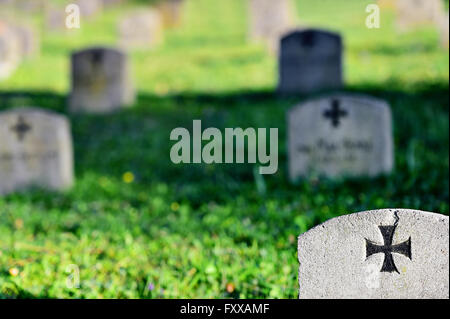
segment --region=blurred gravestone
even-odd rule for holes
[[[73,184],[73,155],[72,142],[69,123],[65,117],[51,112],[33,108],[21,108],[0,113],[0,194],[5,194],[36,186],[56,190],[66,189]]]
[[[81,19],[86,18],[90,18],[94,16],[99,13],[102,9],[103,4],[101,0],[76,0],[78,1],[73,2],[78,5],[80,9],[80,15]]]
[[[368,97],[353,95],[331,95],[333,96],[311,100],[292,108],[288,113],[288,129],[289,173],[291,180],[295,182],[299,177],[311,175],[321,175],[329,177],[350,176],[366,176],[370,177],[390,172],[393,167],[394,158],[391,116],[390,108],[384,101]]]
[[[115,48],[90,48],[77,52],[72,55],[72,91],[69,100],[69,107],[72,112],[107,113],[130,105],[134,102],[135,95],[130,74],[130,69],[127,55]]]
[[[12,27],[17,37],[19,42],[20,52],[22,57],[31,57],[39,52],[39,39],[38,35],[33,27],[29,25],[21,24],[17,24]]]
[[[249,34],[251,39],[266,42],[271,50],[275,52],[278,51],[279,38],[290,29],[293,27],[295,19],[295,7],[291,0],[279,0],[275,1],[271,0],[249,0],[250,26]]]
[[[278,89],[280,93],[299,94],[303,94],[326,89],[335,89],[341,87],[343,81],[342,58],[342,44],[341,37],[337,34],[321,30],[307,29],[309,30],[298,30],[290,33],[282,38],[279,59],[279,84]]]
[[[162,1],[158,4],[158,8],[161,13],[162,20],[165,27],[171,28],[180,25],[181,21],[182,11],[186,0],[165,0],[167,1]]]
[[[45,10],[45,26],[47,30],[52,31],[56,31],[65,30],[66,26],[65,24],[66,14],[64,8],[60,8],[51,6],[47,6]]]
[[[400,30],[407,30],[419,26],[429,24],[429,25],[438,24],[440,20],[444,14],[444,9],[442,0],[397,0],[396,3],[397,21],[397,25]]]
[[[335,218],[315,227],[300,236],[298,242],[299,278],[299,298],[304,299],[314,298],[343,299],[353,298],[364,299],[449,299],[449,217],[444,215],[413,210],[397,209],[384,209],[351,214]]]
[[[11,26],[1,20],[0,21],[0,80],[3,79],[8,78],[17,67],[20,61],[20,42],[16,34]]]
[[[162,20],[157,10],[147,9],[134,12],[125,17],[119,24],[119,32],[120,44],[124,49],[135,48],[148,48],[160,44],[162,41]]]

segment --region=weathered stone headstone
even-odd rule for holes
[[[158,8],[161,13],[162,20],[165,27],[171,28],[180,25],[181,21],[182,11],[186,0],[165,0],[158,3]]]
[[[69,107],[72,112],[107,113],[130,105],[134,103],[135,94],[130,73],[130,68],[127,55],[119,50],[108,48],[90,48],[77,52],[72,55],[72,91],[69,100]]]
[[[277,52],[280,37],[295,25],[295,9],[291,0],[279,0],[275,1],[271,0],[249,0],[249,10],[250,16],[249,35],[252,40],[265,41],[272,52]]]
[[[343,81],[342,54],[342,44],[341,37],[337,34],[321,30],[307,29],[309,30],[298,30],[290,33],[282,38],[279,59],[279,82],[278,89],[280,93],[297,94],[303,94],[321,90],[341,88]]]
[[[290,178],[294,182],[302,176],[315,175],[330,177],[345,176],[355,177],[360,176],[370,177],[390,172],[393,168],[394,158],[391,112],[388,104],[381,100],[357,95],[342,95],[338,94],[308,101],[293,108],[287,113],[288,127],[289,171]]]
[[[402,31],[419,26],[428,24],[431,25],[439,23],[444,11],[443,4],[443,0],[396,0],[397,23],[397,27]]]
[[[20,108],[0,113],[0,194],[5,194],[26,189],[30,187],[40,187],[52,190],[62,190],[71,186],[73,182],[73,155],[72,142],[69,123],[65,117],[54,113],[34,108]]]
[[[414,210],[396,209],[385,209],[351,214],[332,219],[310,230],[299,237],[298,244],[299,276],[299,299],[319,298],[340,299],[344,298],[373,299],[426,299],[449,298],[449,217],[444,215]]]
[[[20,60],[20,43],[16,33],[14,31],[8,24],[0,20],[0,80],[7,78],[12,74],[19,64]]]
[[[150,48],[162,43],[162,20],[158,11],[151,9],[147,9],[134,12],[123,19],[119,24],[119,32],[120,44],[124,49],[135,48]]]

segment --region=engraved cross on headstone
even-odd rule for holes
[[[337,127],[340,125],[340,121],[341,117],[345,117],[349,114],[344,110],[340,108],[340,104],[338,100],[334,99],[332,103],[331,109],[324,112],[323,115],[325,118],[330,119],[333,127]]]
[[[406,241],[402,243],[394,245],[392,244],[393,240],[393,236],[396,228],[396,224],[392,226],[378,226],[383,238],[384,245],[378,245],[370,240],[366,239],[366,258],[367,258],[374,254],[380,253],[384,253],[384,261],[380,272],[395,272],[399,273],[398,269],[397,269],[393,259],[392,253],[402,254],[410,259],[411,259],[411,237]]]
[[[19,115],[17,124],[12,127],[10,129],[16,133],[19,140],[20,141],[22,141],[27,133],[32,129],[30,125],[26,123],[22,116],[20,116]]]

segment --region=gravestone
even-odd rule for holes
[[[18,39],[20,52],[22,57],[27,58],[37,54],[40,50],[38,33],[37,34],[32,26],[23,24],[17,24],[12,27]]]
[[[125,17],[119,24],[119,30],[120,46],[125,49],[146,48],[154,47],[162,42],[162,20],[158,11],[151,9],[147,9],[134,12]]]
[[[34,108],[21,108],[8,111],[0,112],[0,194],[5,194],[26,189],[30,187],[40,187],[52,190],[62,190],[71,186],[73,182],[73,154],[70,125],[67,119],[63,116],[50,112]]]
[[[119,50],[109,48],[95,47],[75,52],[72,56],[72,90],[69,99],[69,107],[71,112],[105,113],[117,110],[123,107],[133,104],[135,95],[130,74],[130,69],[127,55]]]
[[[81,19],[86,18],[90,18],[94,16],[99,13],[102,9],[103,4],[101,0],[78,0],[74,2],[74,3],[79,6],[80,10],[80,15]]]
[[[0,21],[0,80],[8,78],[12,74],[19,64],[20,60],[20,43],[16,33],[14,31],[11,26],[1,20]]]
[[[426,299],[449,298],[449,217],[444,215],[414,210],[398,209],[384,209],[341,216],[328,221],[299,236],[298,243],[299,277],[299,299],[319,298],[340,299],[356,298],[361,299]]]
[[[302,176],[315,175],[330,177],[353,177],[364,176],[371,177],[381,174],[389,173],[393,169],[394,157],[390,106],[384,101],[364,96],[336,94],[328,97],[319,98],[305,102],[291,109],[287,114],[288,128],[289,172],[290,178],[294,182]]]
[[[54,7],[49,5],[45,9],[45,26],[47,30],[52,31],[56,31],[65,30],[66,28],[65,22],[66,18],[66,16],[65,9],[63,8]]]
[[[342,58],[342,44],[341,37],[337,34],[321,30],[307,29],[293,31],[282,38],[279,59],[279,82],[278,89],[280,93],[293,94],[304,94],[327,89],[332,89],[341,88],[343,81]]]
[[[266,42],[269,47],[273,52],[277,52],[280,37],[290,29],[292,28],[295,22],[295,7],[291,0],[279,0],[275,1],[271,0],[249,0],[249,12],[250,16],[249,35],[252,40],[262,41]]]
[[[164,26],[168,28],[172,28],[180,25],[183,8],[185,4],[185,0],[165,0],[158,3],[158,8],[161,13],[162,21]]]
[[[429,25],[433,25],[438,24],[441,18],[444,13],[443,0],[396,0],[396,8],[397,18],[396,23],[399,30],[404,31],[416,27],[429,24]]]

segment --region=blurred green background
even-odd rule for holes
[[[81,22],[81,29],[62,32],[44,32],[42,16],[29,16],[41,31],[41,55],[24,61],[10,79],[0,82],[0,110],[26,105],[38,106],[66,114],[71,118],[75,152],[76,185],[67,193],[51,193],[39,190],[0,197],[0,297],[99,298],[297,298],[296,237],[311,227],[335,216],[379,208],[410,208],[449,214],[449,54],[439,44],[439,35],[434,26],[425,26],[403,33],[396,32],[394,11],[382,8],[380,29],[368,29],[365,25],[367,0],[296,0],[300,24],[340,31],[344,41],[346,91],[364,93],[387,100],[393,110],[396,170],[389,176],[372,179],[329,180],[312,177],[293,185],[288,182],[287,173],[285,112],[307,96],[280,98],[274,93],[277,80],[277,60],[260,44],[247,41],[248,14],[245,0],[187,0],[183,13],[183,21],[180,27],[164,31],[164,43],[154,49],[130,51],[139,97],[134,107],[115,114],[98,116],[67,114],[65,103],[70,84],[69,55],[73,50],[92,45],[117,43],[117,22],[125,10],[144,3],[131,1],[103,12],[94,19]],[[259,176],[252,165],[173,165],[169,158],[170,132],[175,127],[192,127],[192,119],[201,119],[203,127],[279,127],[279,170],[275,175]],[[67,288],[72,264],[79,266],[80,288]]]

